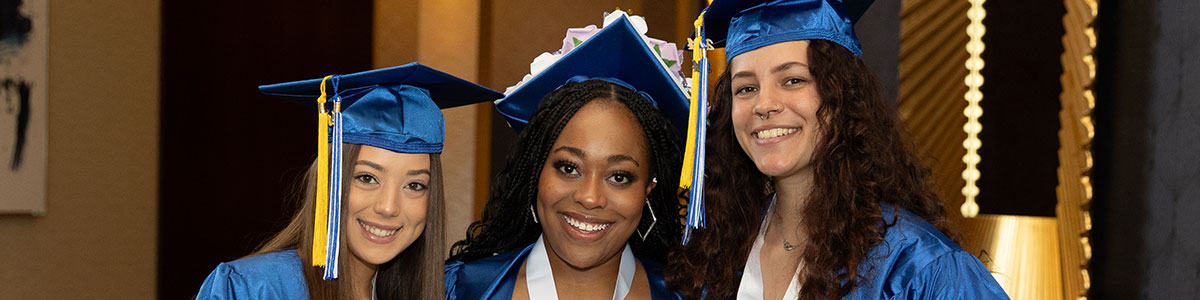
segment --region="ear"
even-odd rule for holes
[[[657,184],[657,178],[652,176],[652,180],[646,185],[646,190],[645,192],[648,196],[653,190]]]

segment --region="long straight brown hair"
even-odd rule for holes
[[[440,154],[430,154],[430,193],[428,199],[426,223],[423,234],[408,247],[391,260],[379,266],[376,277],[375,292],[379,299],[398,299],[402,298],[431,299],[444,298],[443,270],[444,244],[444,195]],[[303,192],[298,200],[301,205],[286,227],[267,241],[250,256],[282,250],[295,251],[299,254],[310,299],[347,299],[352,297],[352,287],[356,284],[350,276],[341,276],[335,280],[323,280],[324,267],[312,267],[313,223],[315,211],[316,171],[317,161],[313,161],[303,180]],[[362,145],[344,144],[343,149],[343,174],[350,174]],[[350,252],[345,242],[338,246],[344,254],[339,257],[340,271],[343,275],[353,273],[354,265],[348,263]],[[342,186],[349,186],[352,176],[342,176]],[[343,189],[342,199],[347,199],[348,189]],[[346,226],[342,226],[344,235]]]

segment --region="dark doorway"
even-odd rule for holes
[[[373,1],[300,0],[296,1],[163,1],[161,151],[157,296],[164,299],[186,299],[194,296],[207,274],[219,263],[245,256],[285,224],[295,210],[300,178],[314,156],[314,109],[258,94],[256,85],[320,77],[327,74],[361,71],[371,68]]]
[[[981,192],[978,200],[982,213],[1039,216],[1055,216],[1058,157],[1057,158],[1062,64],[1061,64],[1064,8],[1062,1],[991,1],[984,4],[987,14],[983,22],[987,29],[983,39],[987,49],[981,54],[986,64],[981,72],[985,79],[981,90],[985,96],[981,104],[984,113],[980,119],[983,129],[979,136],[982,141],[979,185]]]

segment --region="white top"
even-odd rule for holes
[[[542,299],[557,300],[556,286],[547,251],[542,236],[539,236],[526,261],[526,273],[525,278],[527,289],[530,299],[544,300]],[[626,244],[621,255],[616,285],[614,289],[613,300],[620,300],[625,298],[629,292],[632,285],[633,278],[636,272],[636,264],[630,246]]]
[[[773,197],[763,221],[756,239],[748,256],[739,287],[737,295],[737,299],[742,300],[760,300],[764,298],[764,292],[762,276],[761,259],[761,250],[765,239],[765,235],[775,208],[775,199]],[[785,300],[794,300],[798,299],[799,286],[798,277],[800,268],[798,266],[783,298]]]

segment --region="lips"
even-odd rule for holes
[[[573,213],[563,212],[560,216],[570,236],[576,239],[586,241],[592,241],[597,240],[604,235],[607,231],[615,222]]]
[[[799,131],[799,128],[791,127],[793,128],[772,128],[761,130],[754,131],[752,134],[757,139],[764,140],[787,136]]]
[[[395,234],[404,226],[386,226],[369,222],[358,220],[362,232],[367,239],[373,242],[380,243],[386,243],[395,239]]]

